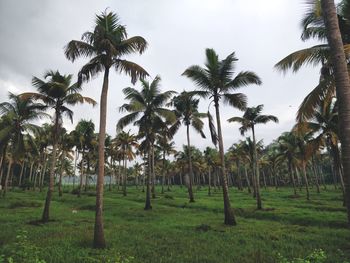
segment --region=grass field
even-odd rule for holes
[[[323,249],[327,257],[326,262],[338,263],[350,261],[350,231],[346,226],[346,214],[342,204],[340,192],[330,189],[316,195],[314,188],[311,194],[311,201],[305,201],[304,191],[297,197],[292,196],[292,190],[288,188],[278,190],[272,189],[262,190],[264,211],[255,211],[255,200],[245,192],[239,192],[235,189],[231,189],[230,198],[236,212],[238,225],[234,227],[224,227],[223,222],[223,206],[221,190],[207,197],[207,190],[203,188],[195,192],[196,202],[188,204],[186,188],[173,187],[171,191],[163,195],[157,193],[157,198],[152,200],[153,211],[143,211],[145,193],[130,187],[126,197],[116,190],[105,193],[105,234],[108,250],[91,250],[94,220],[94,208],[95,198],[93,192],[89,192],[78,198],[74,195],[66,193],[60,198],[55,194],[52,204],[51,217],[53,221],[45,225],[32,223],[41,216],[45,193],[16,191],[8,193],[6,199],[0,199],[0,256],[16,249],[16,235],[21,231],[27,231],[28,243],[35,247],[38,257],[48,262],[131,262],[211,262],[279,262],[277,254],[289,259],[306,256],[316,249]]]

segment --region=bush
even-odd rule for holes
[[[278,252],[277,257],[279,263],[324,263],[327,258],[326,253],[321,249],[315,249],[311,254],[304,258],[297,258],[290,260],[287,259],[280,254]]]
[[[0,256],[0,263],[47,263],[38,257],[40,252],[39,248],[35,246],[28,241],[27,235],[27,231],[21,230],[17,232],[16,240],[15,242],[4,247],[2,252],[5,253]]]

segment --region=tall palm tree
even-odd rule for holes
[[[147,184],[145,210],[148,210],[152,208],[150,200],[150,181],[154,168],[154,145],[157,132],[166,129],[167,123],[174,123],[176,118],[174,112],[164,107],[173,95],[175,91],[167,91],[162,93],[160,89],[160,77],[157,75],[151,83],[145,80],[141,80],[142,89],[139,91],[130,87],[123,89],[123,93],[125,94],[125,99],[130,101],[120,107],[120,112],[128,112],[130,113],[120,119],[117,124],[117,129],[122,129],[130,123],[139,127],[139,135],[145,138],[144,144],[141,143],[141,148],[144,147],[147,151],[148,162]]]
[[[205,98],[210,98],[214,104],[216,113],[217,133],[214,134],[214,130],[211,124],[212,138],[215,145],[218,140],[221,165],[221,172],[223,192],[225,218],[224,223],[227,225],[235,225],[236,223],[233,210],[231,208],[228,190],[228,185],[225,164],[223,139],[221,127],[220,112],[219,106],[221,98],[225,104],[226,103],[232,106],[243,110],[246,106],[246,96],[240,93],[229,93],[232,91],[244,86],[251,84],[261,85],[261,80],[255,73],[248,71],[239,72],[233,79],[236,61],[239,60],[235,57],[235,53],[228,55],[224,60],[220,60],[216,52],[212,49],[206,49],[206,56],[205,69],[197,65],[192,66],[186,69],[183,75],[191,79],[200,89],[197,93]]]
[[[105,243],[103,225],[103,191],[104,169],[104,145],[106,129],[107,105],[107,99],[109,80],[109,71],[113,66],[117,73],[123,72],[130,76],[133,84],[140,78],[148,77],[148,73],[139,65],[123,58],[126,55],[134,53],[142,54],[147,46],[146,40],[140,36],[136,36],[129,38],[125,27],[120,24],[119,18],[116,13],[106,11],[96,16],[94,28],[94,32],[87,32],[82,35],[82,40],[73,40],[69,42],[65,48],[65,54],[68,59],[74,62],[78,57],[92,57],[88,63],[82,67],[78,75],[78,81],[79,85],[83,81],[89,81],[91,77],[95,76],[99,73],[104,72],[104,76],[100,102],[100,116],[98,152],[99,160],[97,184],[95,225],[93,246],[97,248],[105,248]]]
[[[255,107],[248,107],[242,117],[233,117],[227,120],[230,122],[237,122],[243,125],[239,128],[242,135],[244,135],[248,130],[252,130],[253,142],[253,173],[255,181],[256,191],[257,209],[262,209],[262,205],[260,193],[260,183],[259,172],[257,151],[256,146],[255,125],[260,124],[265,124],[270,121],[278,123],[278,118],[272,115],[262,115],[261,113],[263,109],[263,105],[259,105]]]
[[[206,138],[203,132],[203,127],[204,125],[201,118],[207,117],[205,113],[199,113],[198,110],[199,99],[194,98],[195,93],[183,91],[182,93],[177,96],[173,98],[172,103],[175,108],[175,113],[177,117],[177,122],[174,127],[180,126],[182,122],[186,127],[187,143],[188,148],[189,152],[191,148],[190,139],[190,134],[189,129],[191,125],[197,133],[198,132],[202,137],[202,138]],[[195,202],[192,187],[193,183],[193,170],[192,163],[191,152],[188,153],[189,171],[189,185],[188,190],[190,202]]]
[[[342,150],[342,161],[344,173],[344,180],[345,188],[348,222],[350,225],[350,137],[348,133],[350,129],[350,81],[349,77],[346,57],[344,53],[343,43],[338,21],[334,0],[321,0],[321,3],[328,42],[330,47],[331,58],[333,63],[336,91],[338,100],[339,114],[339,133]]]
[[[37,88],[38,93],[29,92],[21,94],[22,97],[29,98],[42,101],[48,108],[52,108],[54,110],[53,123],[53,142],[52,159],[50,169],[49,185],[42,217],[42,222],[49,222],[49,215],[50,205],[54,188],[54,176],[56,164],[58,140],[59,133],[62,126],[62,118],[65,114],[73,123],[73,111],[66,106],[73,106],[79,103],[88,103],[93,105],[97,104],[92,98],[82,96],[79,92],[83,89],[75,83],[71,84],[73,75],[63,75],[58,72],[60,71],[49,71],[43,75],[45,80],[43,80],[33,76],[32,85]]]
[[[45,112],[44,114],[45,105],[36,102],[31,98],[23,98],[22,96],[9,93],[9,102],[0,103],[0,114],[2,117],[2,124],[0,128],[0,145],[2,145],[3,151],[3,156],[6,156],[6,150],[10,148],[10,156],[9,161],[3,194],[5,196],[7,189],[7,184],[11,169],[13,163],[19,163],[20,159],[24,157],[25,141],[25,133],[34,133],[39,127],[31,123],[43,117],[49,117]]]

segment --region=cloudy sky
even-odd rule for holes
[[[76,75],[80,68],[87,61],[82,59],[72,63],[65,58],[63,48],[71,39],[79,39],[84,32],[93,30],[94,16],[107,8],[120,16],[122,24],[126,25],[129,36],[140,35],[148,41],[149,47],[143,55],[126,58],[142,65],[152,76],[161,75],[163,90],[171,89],[179,92],[196,88],[192,82],[181,75],[186,68],[193,64],[203,65],[205,56],[204,52],[205,48],[214,48],[222,59],[234,51],[239,59],[236,72],[243,70],[254,70],[263,80],[263,86],[250,86],[239,90],[247,95],[249,106],[265,105],[264,113],[276,115],[280,120],[279,124],[271,123],[257,127],[257,137],[268,143],[293,126],[297,108],[304,97],[318,83],[318,68],[304,68],[297,74],[288,73],[284,76],[272,67],[280,60],[293,51],[316,44],[311,42],[303,43],[300,39],[300,20],[306,8],[304,0],[126,0],[74,0],[0,0],[0,102],[7,100],[8,91],[19,93],[32,90],[31,83],[32,76],[42,77],[43,73],[49,69]],[[122,89],[131,85],[129,78],[115,73],[111,73],[108,99],[107,132],[114,135],[116,122],[122,115],[117,111],[123,102]],[[243,115],[239,111],[229,107],[222,107],[222,114],[225,149],[242,138],[238,131],[238,126],[224,121],[230,117]],[[75,107],[74,124],[65,119],[66,129],[72,129],[80,119],[93,119],[98,130],[99,107],[84,106]],[[83,94],[99,100],[102,83],[102,75],[84,86]],[[198,147],[212,146],[209,139],[204,140],[193,132],[192,142]],[[178,147],[186,142],[185,127],[174,137]],[[201,99],[200,109],[205,112],[209,102]],[[209,136],[208,128],[204,131]]]

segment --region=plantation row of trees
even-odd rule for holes
[[[127,195],[127,184],[142,185],[145,192],[145,210],[151,209],[151,197],[156,197],[155,186],[160,180],[163,192],[173,184],[187,185],[190,203],[195,201],[194,187],[208,187],[208,195],[220,185],[223,193],[225,225],[236,225],[236,220],[229,198],[229,186],[235,186],[240,190],[247,189],[257,201],[257,209],[263,209],[260,187],[292,185],[296,196],[298,188],[305,187],[307,199],[310,199],[310,188],[314,187],[319,194],[321,185],[326,188],[326,183],[333,183],[336,188],[339,184],[344,197],[344,204],[350,207],[348,155],[347,131],[346,96],[338,90],[345,84],[341,70],[333,61],[345,60],[339,56],[347,50],[347,33],[350,26],[350,5],[344,0],[338,8],[338,14],[326,15],[335,19],[328,21],[321,9],[327,14],[326,10],[335,10],[333,1],[314,1],[303,21],[302,39],[316,38],[325,41],[327,35],[330,42],[293,53],[275,65],[281,72],[290,69],[297,71],[305,64],[322,65],[319,85],[305,98],[298,111],[297,122],[291,131],[284,133],[266,148],[256,135],[256,125],[279,121],[276,116],[263,114],[263,105],[248,107],[246,95],[235,91],[250,84],[259,85],[263,83],[256,73],[250,71],[234,72],[237,59],[234,52],[221,60],[214,49],[206,49],[204,66],[194,65],[187,68],[182,75],[193,81],[197,89],[180,93],[160,90],[160,76],[148,81],[148,72],[136,63],[123,59],[126,55],[134,53],[142,54],[149,44],[140,36],[128,37],[126,30],[115,13],[106,11],[96,17],[94,31],[83,33],[81,40],[71,40],[65,48],[65,56],[73,62],[80,57],[91,59],[81,68],[75,83],[72,75],[63,75],[58,71],[48,71],[42,79],[34,77],[31,82],[38,91],[9,95],[9,100],[0,104],[0,181],[3,186],[2,195],[6,195],[9,185],[42,190],[44,185],[49,186],[41,221],[48,222],[50,218],[50,206],[56,181],[59,195],[62,196],[63,177],[73,177],[74,191],[80,198],[83,187],[87,187],[96,174],[96,209],[94,239],[94,248],[106,247],[103,228],[103,193],[105,183],[111,191],[114,186],[121,187],[123,195]],[[70,107],[80,103],[97,104],[95,100],[81,94],[83,84],[102,71],[104,75],[100,103],[100,125],[96,134],[93,121],[81,120],[73,131],[68,133],[63,126],[63,116],[73,119],[73,111]],[[116,125],[118,133],[114,139],[106,134],[107,102],[110,71],[113,67],[117,73],[124,73],[130,76],[132,85],[140,80],[141,88],[129,87],[122,90],[126,101],[119,109],[124,115]],[[242,116],[234,116],[226,121],[241,124],[239,129],[242,135],[251,131],[251,136],[232,145],[225,154],[220,111],[223,103],[243,111]],[[204,138],[209,135],[203,134],[204,118],[208,121],[213,148],[208,147],[202,152],[191,144],[190,126]],[[186,128],[187,142],[182,151],[175,151],[172,139],[182,125]],[[336,48],[330,33],[339,32],[341,48],[336,60],[333,53]],[[205,114],[198,111],[199,98],[208,99],[208,110]],[[39,118],[51,117],[52,123],[40,127],[34,124]],[[138,134],[123,131],[130,125],[138,127]],[[128,163],[137,157],[143,161],[128,169]],[[340,30],[327,28],[333,24],[337,25],[339,20]],[[75,182],[78,170],[80,175],[79,182]],[[53,112],[53,116],[48,115],[48,110]]]

